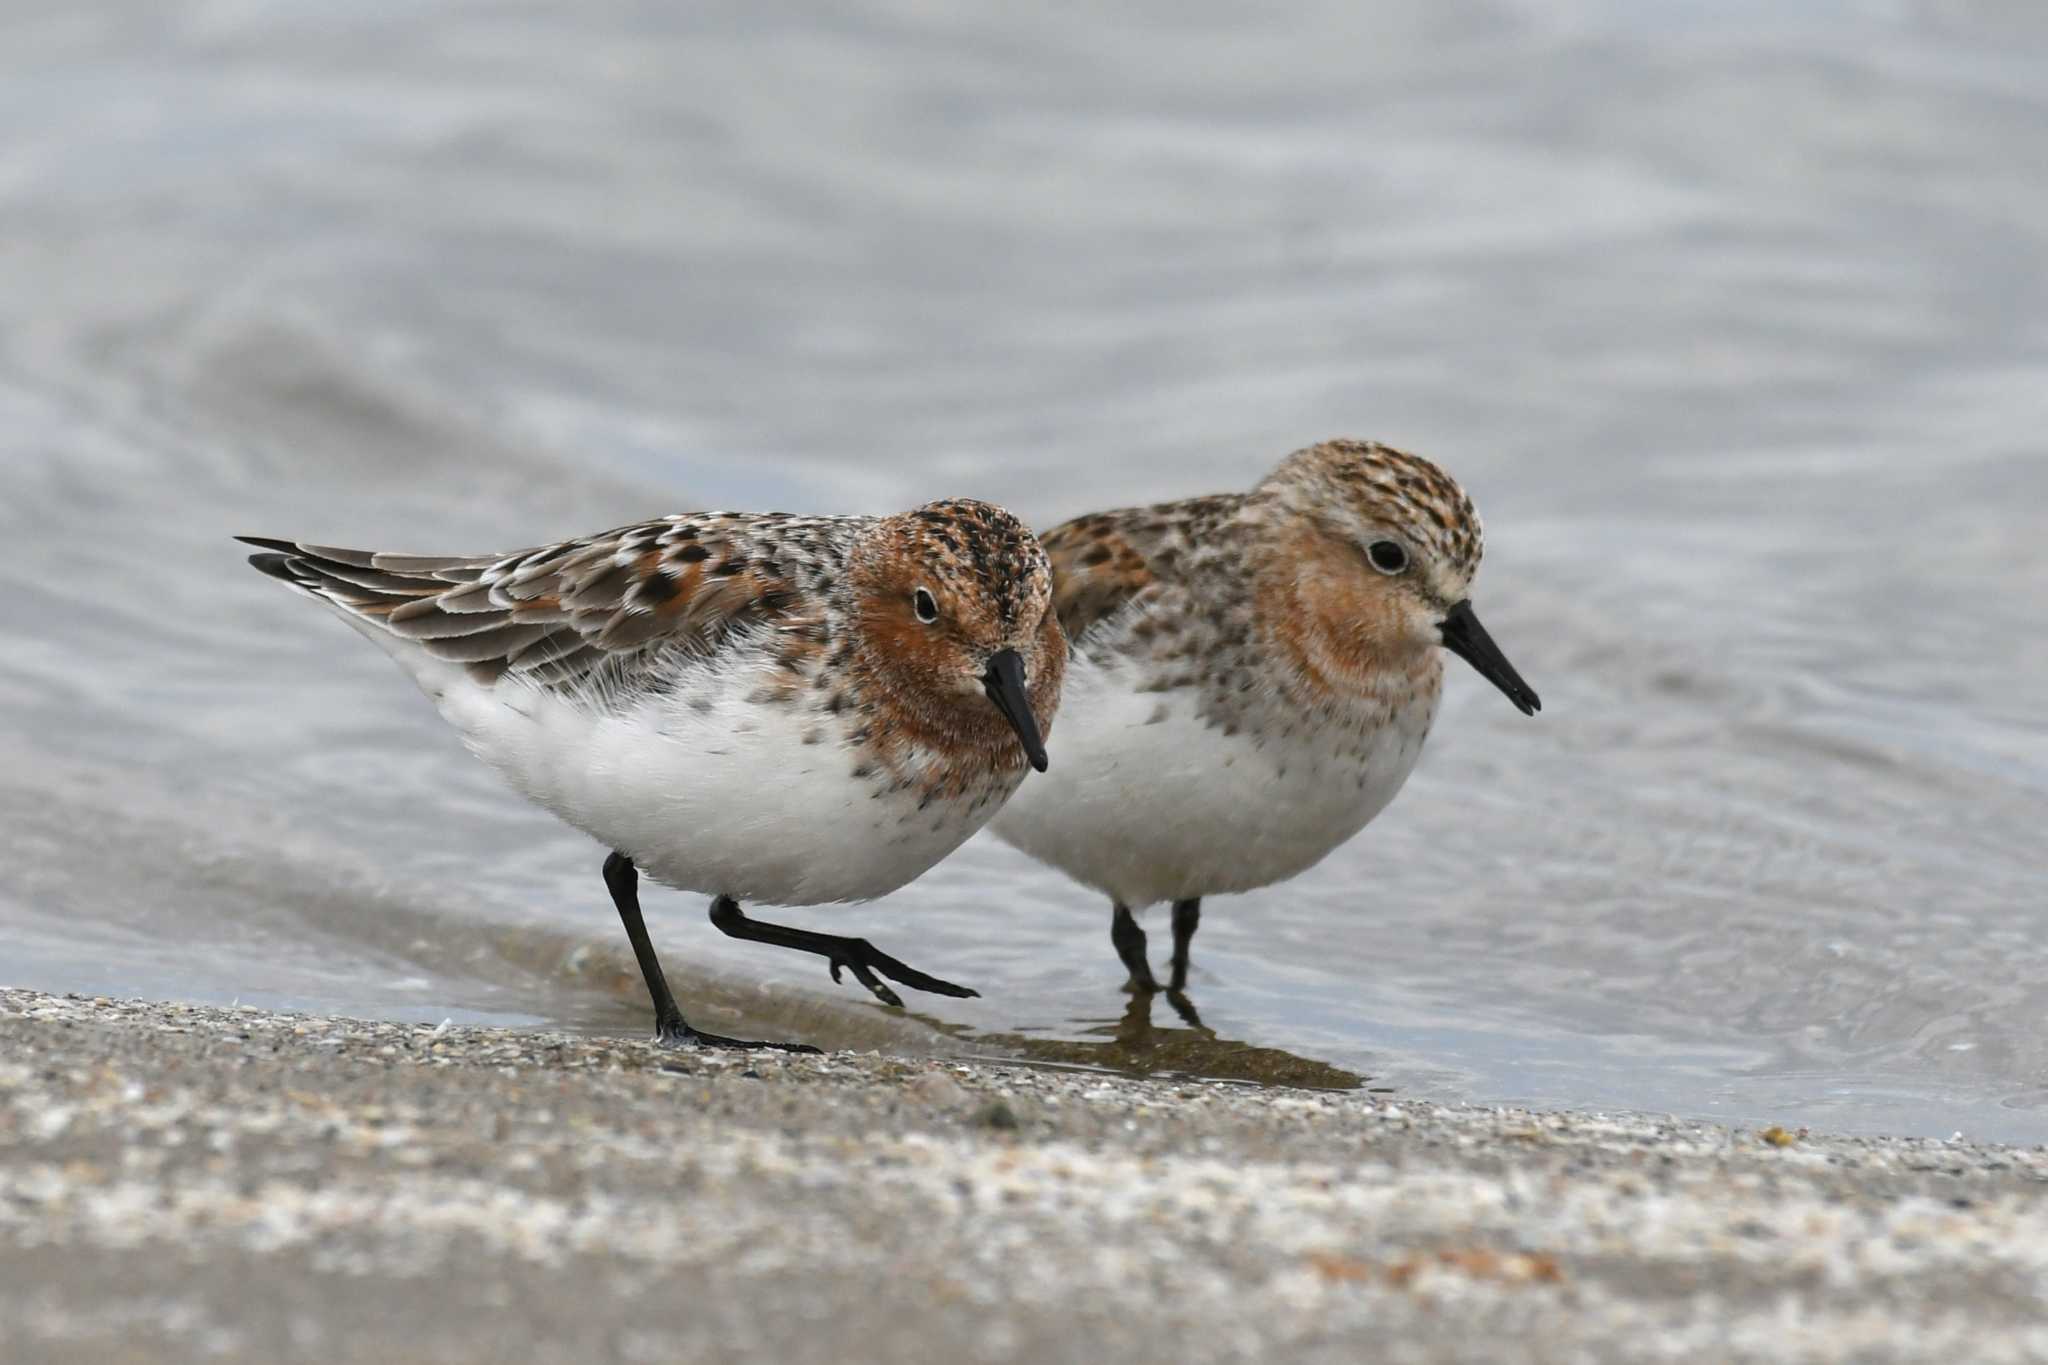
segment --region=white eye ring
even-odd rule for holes
[[[1397,575],[1405,571],[1409,563],[1409,557],[1405,548],[1399,542],[1389,539],[1373,541],[1367,548],[1367,558],[1376,570],[1389,576]]]
[[[925,624],[933,624],[938,620],[939,610],[935,597],[927,588],[919,587],[914,591],[912,600],[913,610],[919,621]]]

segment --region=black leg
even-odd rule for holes
[[[1198,897],[1175,902],[1172,909],[1173,951],[1171,962],[1172,973],[1169,990],[1179,992],[1185,990],[1190,960],[1190,943],[1200,923],[1201,902]]]
[[[809,1045],[740,1040],[704,1033],[689,1026],[671,994],[644,923],[637,893],[637,869],[629,857],[614,851],[605,861],[603,873],[653,1001],[656,1017],[656,1041],[666,1045],[692,1044],[746,1049],[771,1048],[795,1052],[815,1053],[821,1050]]]
[[[1129,973],[1128,989],[1139,994],[1156,992],[1158,987],[1147,960],[1147,938],[1127,906],[1117,902],[1114,906],[1111,934],[1113,945]]]
[[[766,923],[748,918],[735,900],[721,895],[711,903],[710,921],[727,936],[818,954],[828,959],[833,980],[839,982],[841,969],[846,968],[884,1004],[901,1008],[901,997],[875,977],[876,972],[919,991],[962,998],[977,997],[977,991],[929,976],[876,949],[865,939],[819,933]]]

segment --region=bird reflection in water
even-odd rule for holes
[[[793,1010],[805,997],[786,993],[773,997],[774,1008],[764,1013],[759,989],[710,973],[689,978],[690,989],[726,1027],[800,1031],[830,1047],[923,1053],[930,1047],[899,1031],[903,1025],[930,1031],[976,1056],[1055,1066],[1083,1067],[1135,1077],[1183,1078],[1317,1089],[1391,1091],[1368,1084],[1370,1077],[1277,1048],[1221,1037],[1205,1023],[1184,992],[1134,992],[1118,1017],[1082,1017],[1069,1022],[1079,1036],[1049,1037],[1037,1029],[989,1032],[927,1014],[863,1003],[853,1009]],[[574,1015],[573,1027],[600,1033],[624,1033],[632,1026],[618,1001],[644,999],[631,960],[605,948],[570,951],[565,941],[547,934],[516,956],[572,965],[572,974],[600,988],[604,1006],[589,1015]],[[1155,1005],[1163,999],[1172,1011],[1156,1023]]]
[[[943,1026],[946,1032],[981,1045],[998,1048],[1031,1062],[1094,1068],[1136,1077],[1170,1076],[1322,1089],[1354,1089],[1364,1087],[1369,1078],[1330,1064],[1270,1047],[1223,1038],[1202,1023],[1192,1003],[1181,992],[1134,993],[1120,1018],[1073,1021],[1084,1026],[1081,1038],[1055,1039],[1026,1032],[974,1033]],[[1154,1002],[1165,995],[1179,1019],[1179,1026],[1154,1022]]]

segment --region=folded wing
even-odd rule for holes
[[[1171,504],[1090,514],[1067,522],[1040,536],[1053,569],[1055,609],[1070,642],[1080,643],[1088,632],[1134,604],[1143,603],[1183,578],[1209,535],[1221,535],[1242,499],[1233,496],[1216,496]]]
[[[739,630],[754,625],[801,624],[822,610],[771,558],[750,551],[745,520],[729,515],[679,515],[510,554],[490,557],[424,556],[362,551],[256,537],[237,537],[265,552],[250,557],[253,566],[332,605],[353,620],[411,642],[432,657],[462,666],[480,684],[511,676],[563,691],[588,687],[602,670],[652,668],[673,649],[712,654]]]

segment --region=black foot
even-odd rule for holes
[[[656,1012],[656,1042],[663,1046],[703,1046],[745,1049],[772,1049],[800,1053],[817,1053],[821,1050],[810,1045],[741,1040],[698,1031],[687,1024],[669,989],[645,926],[637,893],[638,870],[627,855],[614,851],[605,861],[603,875],[633,949]]]
[[[735,901],[723,896],[714,900],[709,913],[713,924],[729,936],[813,953],[827,958],[833,980],[839,983],[841,970],[848,970],[885,1005],[902,1008],[902,998],[877,978],[877,973],[916,990],[958,998],[976,998],[979,992],[926,974],[879,950],[865,939],[819,933],[761,922],[747,917]]]
[[[1127,906],[1119,903],[1114,906],[1111,934],[1113,945],[1130,975],[1124,989],[1133,994],[1152,994],[1159,989],[1148,962],[1146,936]]]
[[[842,968],[849,971],[883,1003],[896,1007],[903,1006],[900,997],[875,977],[877,972],[916,990],[959,998],[975,998],[980,994],[975,990],[925,974],[880,951],[866,940],[849,938],[844,941],[849,945],[845,953],[831,956],[829,963],[832,979],[838,984]]]
[[[663,1047],[708,1047],[749,1050],[769,1049],[801,1054],[821,1054],[821,1048],[807,1044],[736,1039],[700,1031],[692,1027],[678,1015],[672,1018],[657,1018],[654,1042]]]

